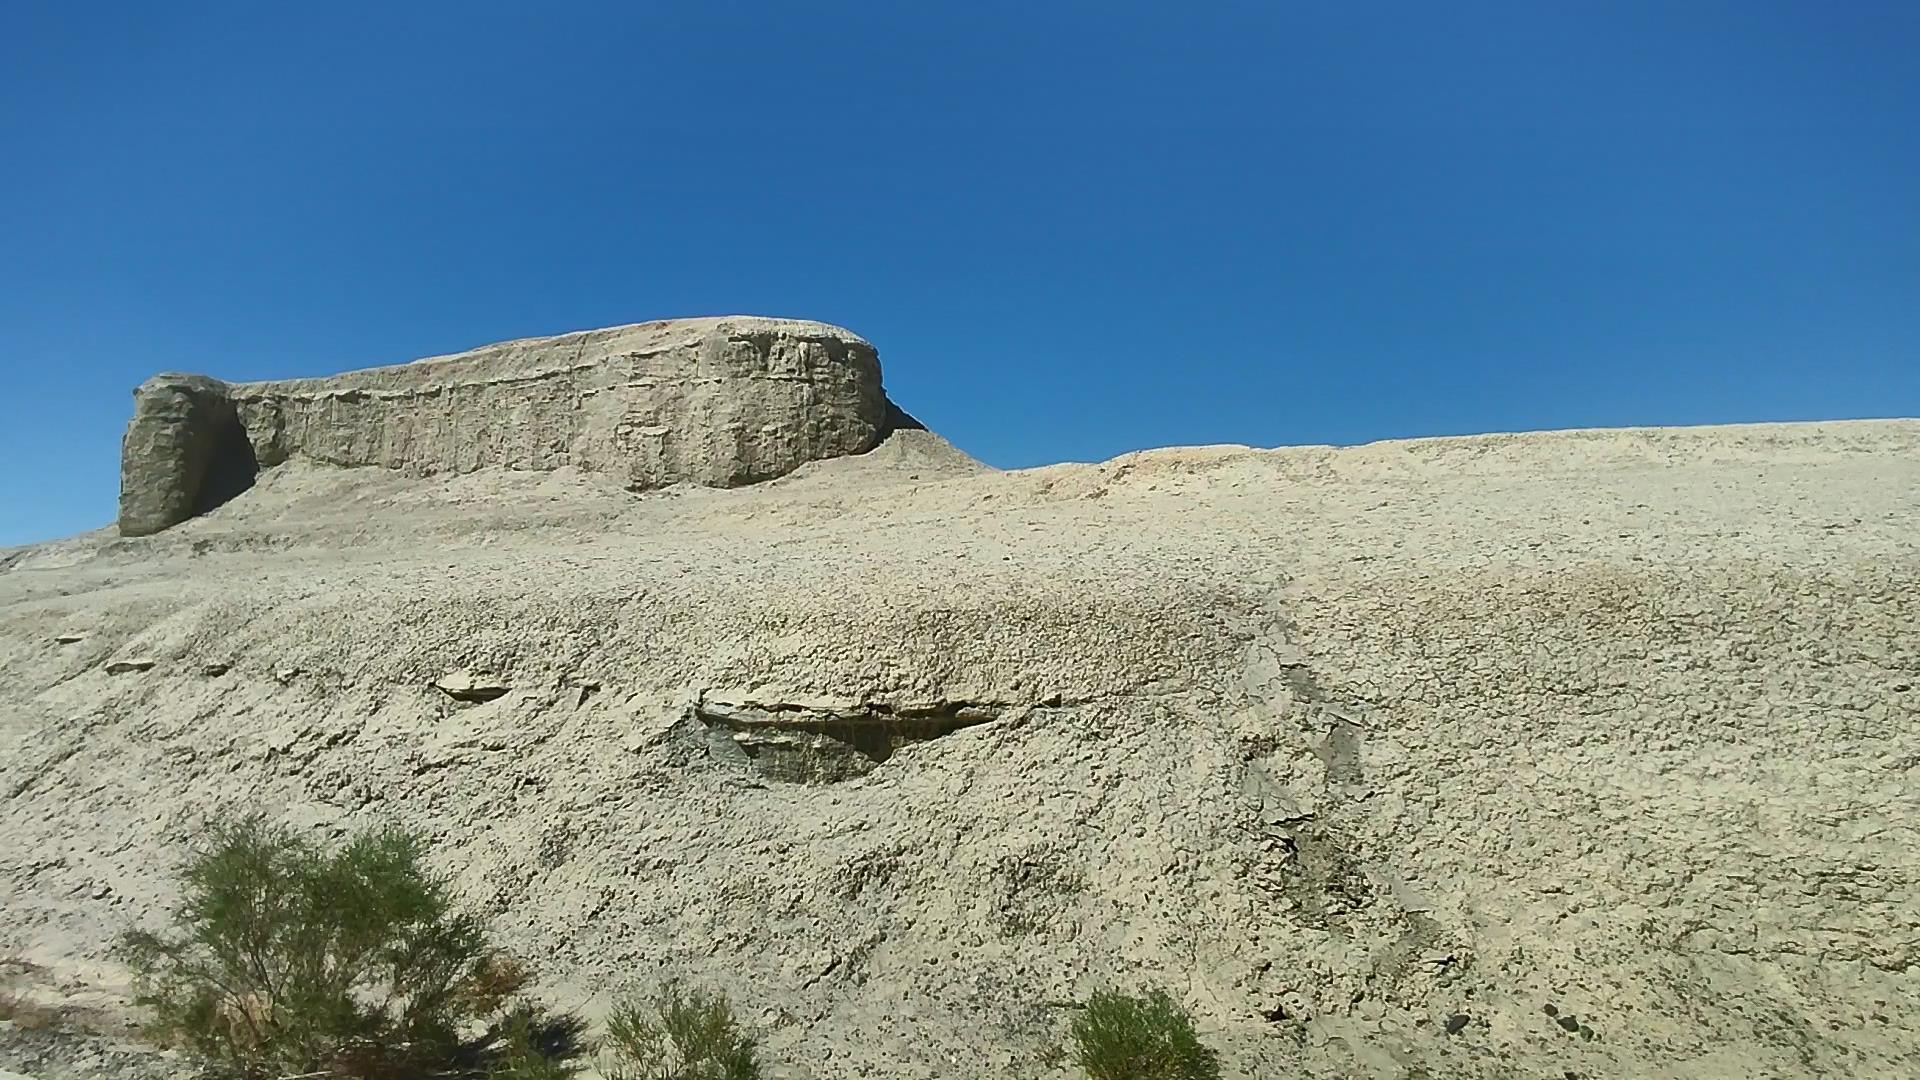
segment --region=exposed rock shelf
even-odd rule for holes
[[[135,391],[135,413],[123,441],[120,524],[122,535],[148,535],[222,504],[251,486],[259,471],[297,456],[339,466],[378,466],[423,475],[495,468],[542,471],[566,467],[610,476],[634,491],[685,482],[727,488],[779,477],[805,463],[870,450],[903,415],[889,407],[874,347],[849,331],[818,323],[747,317],[663,321],[504,343],[464,353],[316,379],[238,384],[182,373],[156,376]]]

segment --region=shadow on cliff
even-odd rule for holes
[[[213,432],[204,474],[194,498],[192,517],[202,515],[220,507],[253,487],[259,473],[259,464],[252,444],[238,417],[224,419]]]
[[[889,398],[886,403],[887,410],[883,428],[880,434],[880,441],[897,431],[927,431],[927,427],[914,417],[903,410]]]

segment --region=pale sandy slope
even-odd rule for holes
[[[205,817],[252,805],[325,831],[391,820],[428,831],[463,893],[543,969],[561,1000],[599,1009],[610,991],[672,973],[728,990],[764,1032],[778,1077],[1043,1076],[1031,1054],[1066,1018],[1061,1004],[1102,985],[1166,984],[1192,1006],[1239,1076],[1920,1076],[1920,421],[1845,424],[1547,434],[1287,450],[1183,449],[1007,474],[976,471],[925,433],[755,489],[632,496],[571,475],[485,475],[436,482],[287,465],[216,515],[137,542],[98,535],[0,556],[0,947],[111,990],[103,943],[167,902],[170,859]],[[791,705],[965,703],[1000,718],[902,751],[863,779],[814,788],[765,780],[719,754],[688,707],[704,695]],[[427,684],[455,669],[496,675],[512,692],[463,707]],[[149,670],[107,674],[113,660],[153,661]]]

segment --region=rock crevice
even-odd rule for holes
[[[777,702],[733,702],[703,697],[690,711],[716,737],[715,750],[729,759],[744,755],[759,773],[771,779],[813,784],[830,783],[864,775],[903,747],[998,719],[1008,706],[987,703],[942,701],[918,705],[892,705],[876,702],[842,705]]]

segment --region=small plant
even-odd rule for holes
[[[1200,1042],[1188,1013],[1164,991],[1157,989],[1142,997],[1101,990],[1092,995],[1070,1029],[1074,1060],[1091,1080],[1219,1080],[1220,1070],[1216,1054]]]
[[[582,1021],[570,1015],[551,1015],[522,999],[528,972],[492,947],[478,919],[454,910],[445,882],[424,869],[424,841],[396,830],[361,833],[336,851],[327,851],[288,830],[252,818],[215,828],[183,870],[183,896],[171,933],[134,932],[122,939],[120,952],[137,977],[142,1003],[153,1009],[155,1035],[199,1053],[217,1075],[254,1080],[292,1075],[345,1080],[394,1080],[424,1076],[457,1078],[510,1077],[537,1080],[568,1074],[564,1063],[581,1054]],[[534,1056],[553,1068],[530,1072]]]
[[[607,1080],[758,1080],[760,1073],[753,1039],[740,1030],[725,995],[683,990],[670,981],[646,1004],[629,998],[616,1004],[607,1019],[606,1061],[603,1067]]]
[[[500,1045],[494,1061],[486,1074],[488,1080],[567,1080],[575,1074],[575,1068],[565,1060],[555,1057],[543,1043],[548,1037],[539,1027],[539,1017],[533,1011],[523,1008],[510,1013],[502,1027]]]

